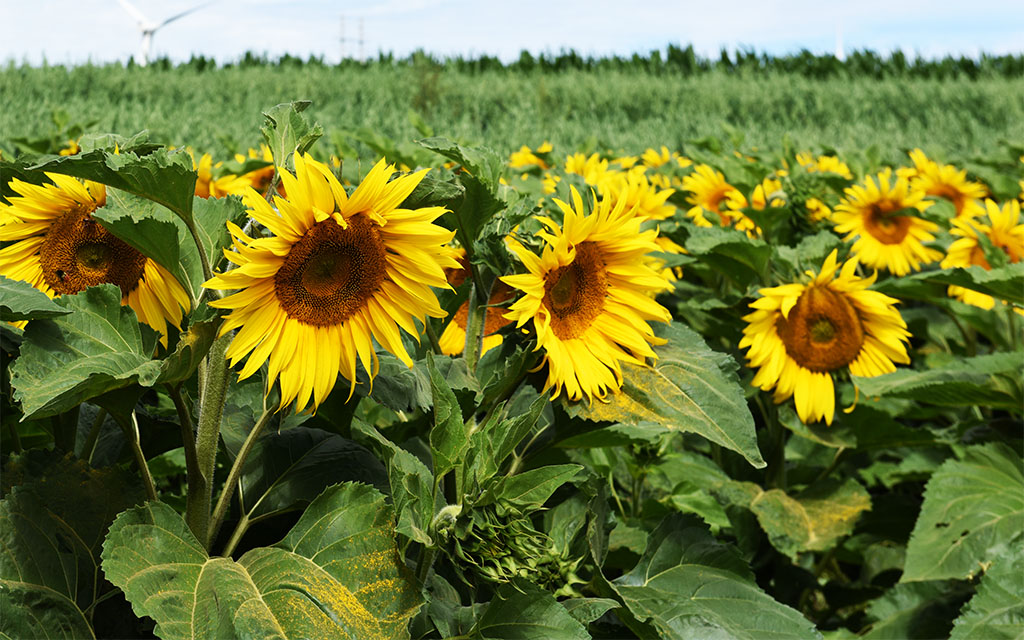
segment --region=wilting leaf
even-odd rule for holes
[[[645,552],[634,569],[610,583],[634,617],[654,626],[663,638],[680,640],[701,637],[735,638],[745,640],[817,638],[814,625],[797,611],[777,602],[758,587],[748,566],[733,549],[715,541],[704,524],[692,516],[671,515],[663,521],[651,535]]]
[[[963,460],[948,459],[933,475],[926,487],[923,504],[908,545],[906,563],[901,581],[906,582],[952,578],[963,579],[974,575],[990,563],[1002,557],[1024,542],[1024,464],[1019,454],[1000,442],[968,447]]]
[[[791,496],[779,489],[763,490],[752,482],[734,483],[743,485],[746,500],[730,500],[734,504],[747,507],[753,512],[772,543],[778,550],[794,558],[800,551],[822,551],[832,548],[841,537],[849,535],[861,514],[871,508],[870,496],[858,482],[852,479],[842,481],[826,479],[815,483],[796,495]]]
[[[315,500],[281,542],[273,546],[250,550],[237,561],[226,558],[209,558],[182,518],[167,505],[155,501],[125,512],[113,524],[104,544],[103,568],[111,582],[122,588],[137,614],[149,616],[157,621],[156,634],[165,640],[201,637],[218,638],[408,638],[407,624],[421,604],[420,596],[394,545],[391,510],[380,493],[366,485],[348,484],[331,487]]]
[[[25,420],[59,414],[76,405],[106,392],[136,383],[146,386],[156,383],[160,374],[160,362],[151,359],[157,340],[157,332],[138,322],[134,312],[128,306],[121,306],[121,293],[118,287],[109,284],[90,288],[78,294],[59,298],[54,302],[72,313],[49,320],[32,321],[26,329],[20,356],[11,366],[12,384],[15,389],[15,398],[21,402]]]
[[[0,322],[14,322],[39,318],[51,318],[71,313],[72,312],[56,304],[45,294],[26,282],[10,279],[0,275]]]
[[[960,617],[956,619],[950,640],[1014,640],[1021,638],[1024,622],[1024,547],[1016,544],[1007,554],[994,559],[982,578],[976,594],[965,607]]]
[[[108,527],[118,512],[141,501],[144,497],[141,487],[132,475],[116,468],[94,469],[79,461],[50,452],[36,450],[11,461],[5,469],[5,480],[16,480],[16,484],[0,504],[0,613],[0,637],[19,638],[91,638],[93,633],[83,613],[96,601],[102,577],[99,573],[101,546]]]
[[[757,468],[766,466],[757,445],[754,422],[734,373],[724,371],[733,361],[729,357],[712,351],[698,334],[677,322],[667,327],[658,325],[655,332],[669,343],[655,349],[659,357],[652,367],[623,363],[624,383],[621,392],[604,402],[580,403],[570,407],[569,412],[589,420],[628,423],[652,422],[672,429],[696,433],[724,447],[739,453]]]

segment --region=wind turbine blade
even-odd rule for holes
[[[169,23],[185,16],[209,5],[214,3],[212,2],[207,2],[170,17],[164,20],[155,27],[155,29],[161,28]]]
[[[118,0],[119,4],[140,23],[140,26],[148,23],[151,21],[143,15],[137,8],[126,0]]]

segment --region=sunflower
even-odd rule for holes
[[[468,318],[468,300],[461,305],[447,325],[438,340],[442,353],[452,356],[460,355],[464,352],[466,341],[466,330]],[[481,356],[491,349],[500,346],[504,338],[497,332],[509,323],[500,310],[494,308],[487,311],[484,324]],[[468,274],[468,265],[463,248],[457,248],[454,254],[460,265],[458,269],[444,269],[448,283],[454,288],[463,284]],[[513,291],[505,282],[497,281],[493,286],[487,305],[494,307],[507,303],[513,296]]]
[[[509,167],[518,169],[536,166],[543,170],[549,169],[550,165],[542,158],[535,154],[543,154],[549,153],[552,149],[552,145],[546,141],[538,148],[536,153],[524,144],[517,152],[513,152],[510,156],[508,164]]]
[[[895,363],[909,364],[906,348],[910,336],[905,323],[895,306],[899,300],[868,289],[876,277],[861,278],[856,275],[857,259],[851,259],[844,264],[838,276],[837,251],[833,250],[825,261],[819,274],[807,271],[811,280],[808,284],[794,283],[759,290],[762,297],[749,304],[755,311],[743,318],[748,323],[738,347],[750,349],[746,355],[750,368],[759,368],[751,384],[765,391],[775,388],[774,401],[780,403],[794,396],[798,415],[804,423],[824,420],[831,425],[835,407],[835,395],[832,373],[847,368],[852,375],[875,376],[895,371]]]
[[[659,151],[652,148],[648,148],[641,157],[644,165],[650,168],[659,168],[675,160],[678,161],[681,157],[678,152],[670,152],[668,148],[663,145]]]
[[[271,183],[275,171],[271,149],[265,144],[261,144],[259,152],[252,148],[248,148],[248,155],[236,154],[235,158],[236,162],[243,165],[249,159],[261,160],[271,164],[244,174],[240,178],[244,179],[258,192],[265,195]],[[277,191],[283,197],[288,197],[279,183]]]
[[[947,255],[939,266],[943,268],[979,266],[988,271],[992,268],[987,259],[980,241],[980,236],[985,236],[993,247],[1002,251],[1006,254],[1008,262],[1017,263],[1024,259],[1024,224],[1020,219],[1020,204],[1014,200],[1009,201],[1000,209],[999,205],[990,199],[985,199],[985,208],[989,224],[985,224],[980,220],[968,218],[957,218],[952,221],[951,234],[959,237],[950,245]],[[949,295],[971,305],[991,310],[995,305],[995,300],[992,296],[961,287],[951,286],[947,289]]]
[[[673,193],[674,189],[665,189],[659,190],[647,180],[644,166],[638,166],[625,173],[609,172],[606,178],[598,187],[599,193],[603,195],[609,195],[614,199],[620,199],[625,200],[627,209],[634,209],[636,214],[648,219],[664,220],[673,216],[676,211],[675,205],[667,202]]]
[[[248,378],[269,360],[268,386],[280,377],[281,408],[295,401],[297,411],[303,411],[312,399],[314,409],[330,394],[339,373],[351,382],[349,398],[355,390],[357,358],[372,381],[378,368],[373,339],[411,368],[413,363],[402,342],[399,326],[418,340],[414,319],[445,316],[430,286],[447,288],[443,267],[459,267],[447,245],[455,233],[432,223],[446,210],[437,206],[411,210],[398,207],[425,176],[427,169],[389,181],[396,168],[381,160],[349,196],[325,164],[295,155],[295,175],[278,168],[289,198],[275,197],[276,210],[252,188],[243,196],[251,217],[274,235],[251,238],[235,225],[229,224],[235,250],[225,254],[238,266],[203,283],[207,288],[241,290],[210,305],[232,310],[222,326],[221,335],[240,327],[226,354],[233,366],[248,355],[239,377]]]
[[[728,214],[735,222],[735,227],[739,230],[743,231],[751,238],[761,237],[762,231],[750,217],[743,213],[742,209],[749,208],[762,211],[770,206],[774,208],[785,206],[785,201],[782,197],[782,185],[780,180],[769,176],[756,186],[749,201],[741,192],[735,189],[726,195],[726,207]]]
[[[507,318],[516,322],[518,329],[532,319],[537,338],[537,348],[544,350],[549,373],[544,389],[554,388],[553,398],[564,390],[570,400],[600,398],[619,389],[622,383],[621,361],[642,364],[656,356],[650,345],[661,343],[647,323],[651,320],[670,322],[670,313],[647,294],[669,289],[670,285],[643,261],[646,254],[660,250],[655,241],[657,230],[640,231],[642,220],[627,208],[624,199],[614,203],[607,196],[596,202],[591,213],[585,216],[583,202],[578,192],[572,188],[573,207],[560,200],[554,200],[565,216],[563,227],[548,218],[539,218],[547,230],[538,234],[545,245],[539,258],[513,239],[508,245],[526,267],[528,273],[503,277],[503,281],[526,294],[511,306]]]
[[[722,226],[730,226],[731,218],[722,206],[730,195],[739,194],[738,190],[726,181],[724,175],[706,164],[695,166],[694,172],[682,178],[682,188],[692,194],[687,200],[693,207],[688,211],[687,216],[693,219],[698,226],[709,227],[713,224],[705,217],[706,213],[717,215]]]
[[[140,320],[160,333],[162,345],[167,346],[167,322],[179,328],[184,312],[190,310],[190,298],[183,288],[167,270],[109,232],[91,214],[106,203],[106,188],[101,184],[81,181],[65,175],[46,173],[52,184],[33,185],[14,178],[9,185],[21,197],[11,197],[9,206],[0,205],[0,242],[13,243],[0,250],[0,274],[12,279],[25,281],[51,297],[76,294],[92,286],[107,283],[118,285],[122,293],[122,303],[130,306]]]
[[[922,243],[935,240],[932,233],[939,228],[935,223],[907,214],[907,210],[925,211],[932,204],[924,200],[924,192],[911,189],[908,180],[901,177],[891,184],[892,170],[887,168],[878,174],[877,178],[866,177],[863,185],[855,185],[846,189],[844,197],[831,216],[837,233],[847,233],[843,240],[848,242],[856,237],[851,250],[862,263],[874,269],[884,268],[899,276],[920,269],[921,265],[937,261],[943,256],[940,252],[925,247]]]
[[[809,152],[796,153],[796,161],[809,173],[821,172],[837,174],[849,180],[853,180],[853,175],[846,163],[833,156],[820,156],[816,158]]]
[[[594,153],[588,157],[581,153],[577,153],[566,157],[565,173],[581,175],[588,185],[596,186],[606,178],[609,171],[609,160],[602,160],[598,154]]]
[[[804,206],[807,211],[809,219],[813,222],[819,222],[829,218],[833,213],[826,203],[819,199],[812,197],[805,201]]]
[[[931,160],[918,148],[908,153],[915,166],[915,174],[911,181],[911,189],[922,191],[929,196],[944,198],[952,202],[955,208],[957,218],[970,217],[983,214],[985,210],[981,203],[981,199],[985,198],[988,192],[984,184],[967,180],[967,170],[957,170],[953,165],[941,165]]]

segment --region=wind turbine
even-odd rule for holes
[[[164,26],[170,23],[212,3],[208,2],[198,5],[185,11],[167,18],[159,23],[151,20],[142,14],[136,7],[126,0],[118,0],[122,7],[137,20],[138,26],[142,35],[142,39],[140,53],[140,66],[145,66],[148,64],[152,41],[155,32]]]

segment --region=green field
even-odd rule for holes
[[[44,136],[53,131],[52,111],[63,108],[73,122],[96,121],[88,130],[131,134],[147,128],[156,140],[219,154],[256,144],[261,111],[274,104],[299,99],[313,100],[310,115],[324,126],[328,136],[316,150],[328,152],[331,133],[364,128],[400,141],[423,137],[410,121],[409,112],[416,111],[437,134],[488,145],[503,153],[549,139],[559,152],[588,147],[635,152],[664,144],[684,151],[689,141],[707,136],[727,137],[730,130],[744,135],[742,146],[777,147],[787,134],[798,147],[856,151],[877,143],[893,161],[907,148],[920,147],[963,158],[986,153],[1000,140],[1024,140],[1024,78],[990,75],[979,79],[851,76],[814,79],[797,73],[712,70],[693,75],[614,70],[571,70],[560,72],[494,70],[473,73],[427,61],[413,64],[334,67],[241,66],[200,70],[187,66],[166,69],[95,66],[34,68],[10,65],[0,70],[0,92],[7,107],[0,112],[0,143],[9,147],[10,138]]]

